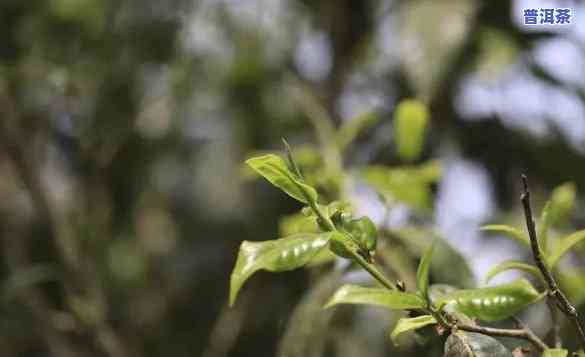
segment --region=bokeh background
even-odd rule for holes
[[[392,229],[414,221],[434,228],[469,265],[444,261],[444,270],[455,269],[450,278],[433,275],[434,282],[481,286],[488,267],[507,258],[529,258],[529,254],[514,243],[480,233],[480,224],[497,221],[522,225],[518,202],[521,172],[529,175],[538,211],[552,188],[570,180],[577,186],[578,200],[569,222],[571,230],[585,227],[582,193],[585,187],[585,21],[579,21],[585,7],[580,1],[380,0],[125,0],[1,0],[0,9],[0,356],[197,356],[212,357],[441,355],[440,337],[422,334],[396,347],[385,336],[395,316],[378,309],[364,307],[322,312],[313,303],[344,280],[368,280],[358,273],[341,278],[337,265],[280,274],[259,273],[246,284],[234,308],[227,307],[229,279],[241,241],[277,239],[281,218],[297,211],[301,206],[263,181],[249,178],[241,163],[255,152],[282,149],[281,138],[285,136],[294,148],[322,143],[318,128],[324,121],[337,129],[365,113],[374,113],[380,119],[360,133],[344,152],[343,163],[350,170],[368,165],[401,165],[394,148],[392,117],[398,101],[415,97],[429,105],[431,118],[421,162],[434,158],[442,163],[442,178],[432,186],[432,209],[417,215],[405,204],[386,209],[372,189],[357,180],[346,191],[359,212]],[[528,28],[521,25],[524,7],[571,7],[574,15],[570,26]],[[546,309],[532,309],[525,317],[538,333],[546,333]],[[397,246],[394,257],[405,267],[415,266],[419,255],[403,255]],[[578,272],[580,250],[567,264]],[[509,281],[515,273],[499,275],[493,282]]]

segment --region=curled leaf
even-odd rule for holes
[[[398,336],[406,332],[414,330],[433,324],[437,323],[436,319],[430,315],[423,315],[418,317],[410,318],[403,318],[399,319],[396,325],[392,331],[390,335],[391,340],[395,343]]]
[[[408,309],[421,308],[425,307],[425,302],[417,295],[394,290],[389,290],[381,288],[370,288],[353,285],[345,285],[336,291],[336,292],[326,304],[325,308],[340,304],[364,304],[380,306],[390,309]]]
[[[459,290],[442,296],[436,301],[438,305],[446,305],[454,308],[458,311],[472,317],[487,321],[495,321],[504,319],[513,315],[527,306],[537,301],[543,297],[526,279],[520,279],[514,282],[491,287],[472,289]]]
[[[329,234],[307,234],[300,234],[280,239],[261,242],[253,242],[245,241],[241,244],[240,249],[236,263],[231,275],[230,286],[230,305],[233,305],[240,289],[250,276],[260,270],[265,270],[273,272],[287,271],[301,267],[307,264],[322,252],[327,249],[327,244],[329,240]]]
[[[530,246],[530,242],[528,237],[520,230],[514,227],[507,225],[497,225],[486,225],[479,228],[483,231],[499,233],[515,240],[526,246]]]
[[[281,189],[289,195],[297,200],[307,204],[311,203],[316,203],[318,196],[316,190],[312,187],[303,182],[303,180],[290,170],[284,160],[278,156],[273,154],[269,154],[263,156],[247,159],[246,163],[275,186]]]
[[[542,281],[542,276],[538,268],[532,265],[523,262],[512,260],[507,260],[495,266],[487,273],[486,278],[486,282],[488,282],[494,277],[500,273],[505,271],[512,270],[520,270],[530,274],[534,277]]]

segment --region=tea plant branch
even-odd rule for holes
[[[542,274],[548,288],[548,294],[556,300],[557,306],[572,322],[577,330],[581,341],[581,345],[585,348],[585,334],[583,325],[579,319],[577,311],[564,294],[559,288],[557,283],[552,273],[545,262],[543,255],[538,243],[530,202],[530,193],[528,189],[527,177],[522,174],[523,187],[524,191],[520,198],[523,205],[527,228],[530,240],[531,248],[535,262],[541,273]]]
[[[541,352],[549,348],[534,332],[526,327],[518,329],[506,329],[487,327],[478,326],[457,323],[456,328],[460,330],[479,333],[492,336],[507,337],[522,339],[526,340],[536,347]]]

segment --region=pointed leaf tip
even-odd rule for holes
[[[289,169],[285,161],[279,156],[272,154],[262,156],[256,157],[246,160],[246,164],[256,171],[275,186],[279,188],[292,197],[303,203],[308,204],[312,202],[317,203],[318,195],[314,188],[302,181],[300,177]]]

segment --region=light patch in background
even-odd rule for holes
[[[303,76],[303,77],[316,81],[325,79],[328,75],[332,66],[332,60],[331,45],[325,33],[305,31],[301,36],[299,43],[294,53],[294,63]]]
[[[473,162],[458,158],[449,158],[445,167],[444,175],[439,185],[435,214],[436,224],[441,235],[459,252],[466,258],[478,282],[482,282],[488,270],[496,263],[504,259],[509,259],[515,256],[499,241],[489,242],[480,240],[481,236],[479,227],[491,217],[495,209],[491,188],[492,184],[484,168]]]
[[[358,181],[353,187],[349,189],[351,199],[349,200],[354,203],[356,217],[368,216],[377,226],[387,228],[398,228],[408,223],[408,219],[411,212],[408,206],[398,203],[393,204],[388,208],[381,200],[375,190],[366,184]]]
[[[573,87],[585,88],[585,59],[583,58],[584,52],[572,41],[563,37],[538,42],[533,50],[534,62],[552,76],[558,80]]]
[[[371,89],[360,90],[358,86],[354,87],[350,85],[348,89],[343,92],[338,101],[337,106],[338,111],[343,121],[349,121],[374,110],[383,107],[387,100],[381,92]]]
[[[386,72],[400,64],[400,44],[396,34],[399,30],[398,22],[396,16],[387,15],[383,18],[376,30],[374,41],[376,50],[380,52],[374,56],[373,62],[374,60],[373,66],[377,72]]]
[[[552,134],[551,128],[557,128],[563,137],[575,150],[583,152],[585,148],[585,107],[578,95],[573,92],[548,83],[538,78],[518,64],[514,70],[509,72],[496,83],[486,83],[476,76],[470,75],[463,79],[459,93],[455,101],[455,107],[464,119],[471,121],[491,120],[495,118],[511,129],[524,131],[537,138],[544,138]]]
[[[550,86],[547,90],[547,114],[553,124],[560,132],[567,142],[569,142],[573,148],[580,152],[585,152],[585,108],[583,103],[575,93],[565,90],[559,87]]]

